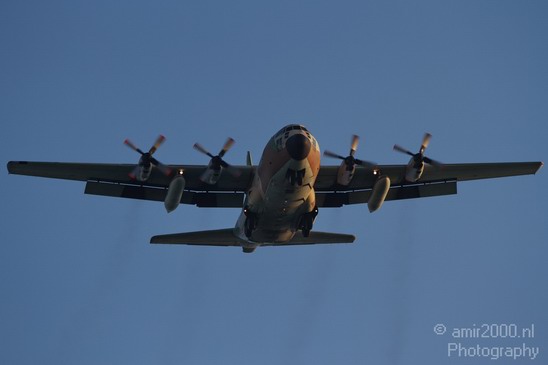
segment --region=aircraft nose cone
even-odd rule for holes
[[[286,148],[288,152],[292,159],[300,161],[304,159],[308,156],[311,149],[311,145],[310,141],[307,137],[302,134],[295,134],[288,139],[286,143]]]

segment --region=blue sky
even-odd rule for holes
[[[548,5],[544,1],[376,2],[277,1],[124,2],[120,1],[73,2],[5,1],[0,4],[0,119],[2,123],[0,154],[4,160],[135,163],[139,157],[121,143],[127,138],[146,149],[161,132],[168,138],[155,157],[166,163],[206,164],[207,160],[191,148],[196,141],[215,151],[229,135],[237,141],[226,161],[243,164],[249,149],[257,162],[267,140],[283,125],[294,122],[306,124],[323,148],[346,153],[353,132],[362,137],[357,156],[381,163],[407,163],[405,156],[392,152],[394,142],[415,150],[426,130],[434,135],[427,154],[443,162],[546,161],[548,100]],[[83,195],[84,183],[8,175],[5,169],[1,181],[2,244],[0,248],[0,363],[7,364],[171,364],[388,363],[392,364],[489,363],[485,358],[448,358],[449,335],[436,336],[431,329],[439,322],[450,328],[495,323],[536,326],[535,339],[469,339],[465,344],[487,346],[541,346],[538,361],[545,362],[548,325],[546,281],[548,274],[546,174],[458,184],[459,195],[388,203],[371,215],[365,206],[321,210],[315,226],[318,230],[352,233],[358,237],[354,245],[264,248],[246,256],[238,249],[148,245],[151,235],[234,226],[239,211],[231,209],[201,209],[184,205],[168,216],[162,204]],[[532,363],[522,358],[511,363]]]

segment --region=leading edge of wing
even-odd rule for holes
[[[474,163],[452,164],[444,164],[439,167],[427,166],[419,182],[424,182],[449,179],[454,178],[458,181],[465,181],[483,179],[487,179],[516,176],[525,175],[532,175],[537,173],[543,165],[543,162],[538,161],[536,162],[510,162],[488,163]]]
[[[155,168],[152,171],[151,175],[147,181],[143,182],[133,180],[128,176],[136,164],[89,163],[45,162],[22,161],[8,161],[7,166],[7,171],[12,174],[70,180],[118,183],[141,186],[168,187],[172,177],[166,176]],[[240,171],[240,175],[236,177],[228,173],[223,173],[216,185],[208,185],[200,181],[200,176],[208,165],[166,165],[174,171],[183,171],[183,176],[186,181],[186,190],[205,191],[236,191],[243,192],[249,187],[254,171],[254,166],[233,166]]]
[[[421,178],[416,182],[409,182],[405,180],[405,177],[407,165],[378,165],[376,170],[377,174],[370,168],[357,167],[353,178],[348,186],[341,186],[337,184],[337,180],[338,166],[321,166],[314,188],[317,192],[336,191],[347,191],[367,189],[371,189],[377,180],[379,175],[384,175],[390,178],[392,186],[397,185],[410,185],[434,182],[443,182],[451,180],[462,181],[505,177],[536,174],[543,166],[543,162],[538,161],[534,162],[507,162],[485,163],[471,163],[443,164],[439,167],[434,167],[427,164]]]

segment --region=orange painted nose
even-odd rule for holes
[[[310,141],[307,137],[302,134],[295,134],[289,138],[286,143],[286,148],[291,158],[299,161],[305,159],[309,154],[311,149],[311,145]]]

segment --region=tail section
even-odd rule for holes
[[[351,243],[355,241],[355,236],[346,234],[323,232],[310,232],[308,237],[304,237],[299,231],[290,241],[282,243],[251,243],[236,236],[232,227],[227,229],[211,230],[152,236],[150,243],[154,244],[181,244],[192,245],[215,246],[235,246],[242,247],[244,252],[250,253],[258,246],[281,246],[298,245],[321,244],[344,243]]]

